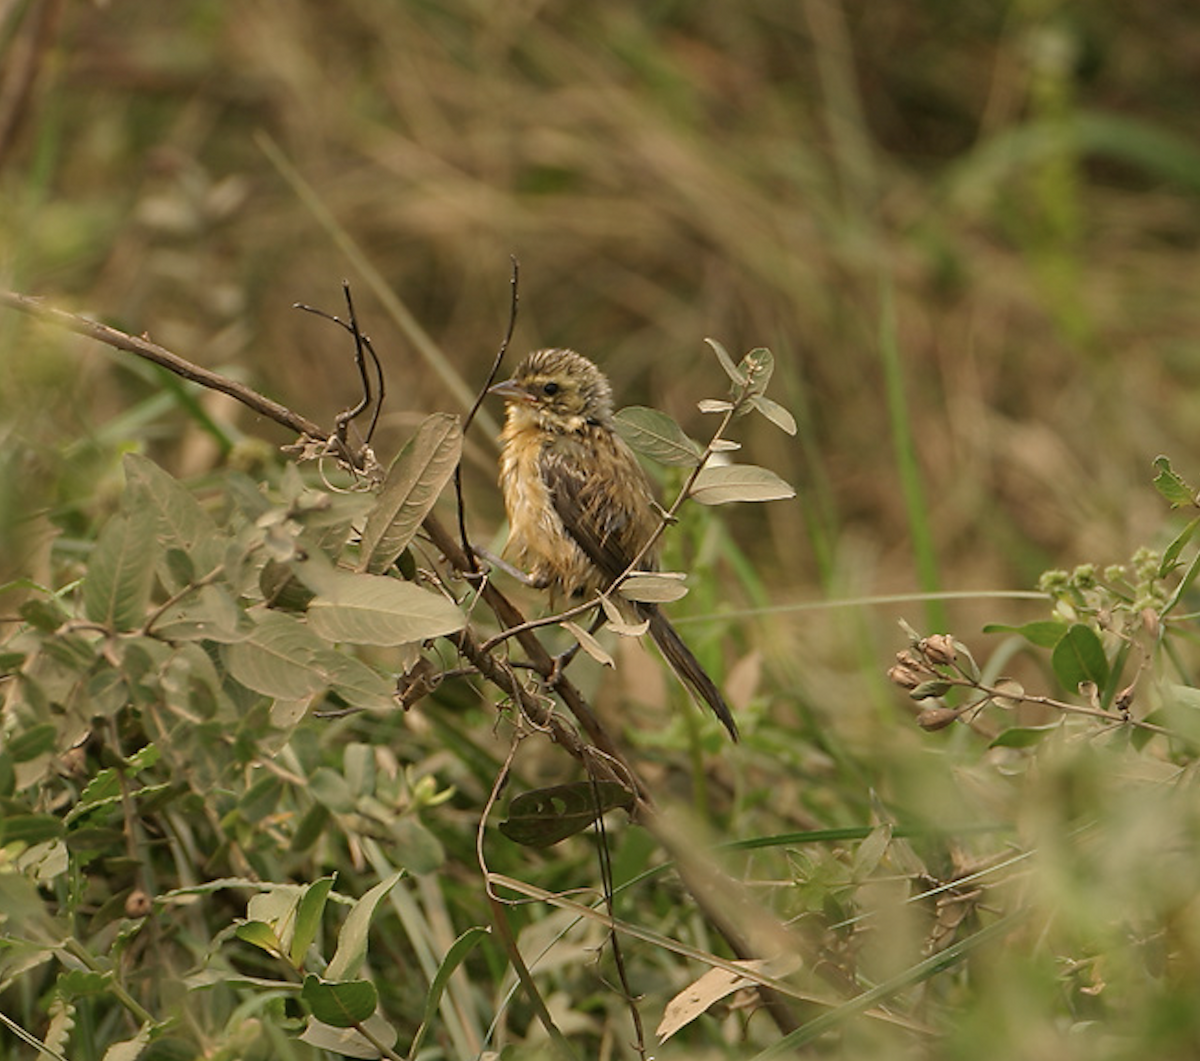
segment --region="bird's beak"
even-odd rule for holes
[[[527,390],[519,385],[515,380],[509,379],[496,384],[489,388],[488,394],[500,396],[507,401],[531,401],[531,396]]]

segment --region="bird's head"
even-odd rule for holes
[[[504,397],[508,405],[510,421],[557,432],[579,432],[588,424],[608,425],[611,421],[613,399],[609,382],[597,366],[586,357],[568,349],[543,349],[530,354],[517,367],[511,379],[493,386],[489,392]]]

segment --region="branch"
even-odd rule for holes
[[[677,863],[682,879],[706,918],[716,927],[738,958],[749,959],[771,951],[770,943],[795,937],[770,914],[752,904],[740,883],[723,875],[697,848],[693,840],[678,833],[656,810],[649,791],[576,687],[562,673],[517,608],[489,579],[481,580],[480,594],[503,627],[518,627],[515,636],[535,671],[549,681],[601,755],[596,755],[567,722],[523,688],[507,664],[485,649],[469,626],[453,638],[458,647],[487,680],[515,699],[536,725],[544,726],[555,741],[590,770],[633,787],[637,798],[636,814]],[[315,441],[337,445],[337,439],[320,426],[245,385],[194,364],[144,338],[136,338],[111,327],[44,305],[43,300],[0,290],[0,304],[151,361],[183,378],[233,397],[258,414]],[[457,574],[478,583],[480,578],[472,559],[445,526],[431,512],[421,526]],[[777,993],[759,988],[777,1026],[785,1033],[796,1026],[795,1016]],[[357,470],[363,470],[367,455],[341,447],[338,455]]]
[[[0,303],[42,320],[118,349],[133,353],[164,368],[185,379],[205,387],[231,396],[255,412],[297,433],[327,441],[330,436],[315,423],[237,381],[187,361],[146,338],[135,337],[104,324],[45,305],[42,299],[7,291],[0,291]]]

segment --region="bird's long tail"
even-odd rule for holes
[[[739,739],[738,729],[731,712],[718,688],[660,610],[652,604],[638,604],[638,610],[642,617],[649,621],[649,633],[676,675],[684,682],[697,697],[707,703],[728,731],[734,742]]]

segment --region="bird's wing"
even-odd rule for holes
[[[543,450],[540,465],[541,473],[550,493],[553,506],[568,533],[592,563],[611,581],[623,573],[635,554],[629,547],[631,514],[613,499],[610,477],[597,473],[597,469],[586,470],[571,450],[548,447]]]

